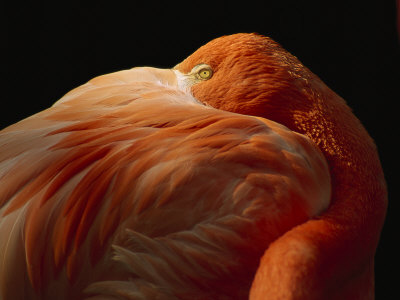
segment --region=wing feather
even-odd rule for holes
[[[221,111],[196,103],[190,95],[158,82],[139,82],[136,69],[97,78],[69,93],[51,108],[5,129],[0,135],[1,152],[0,159],[0,263],[4,266],[0,272],[0,284],[3,290],[11,267],[4,262],[19,258],[26,262],[13,271],[12,279],[31,284],[42,297],[49,297],[63,282],[94,295],[126,293],[140,298],[151,290],[172,297],[179,295],[188,298],[211,286],[223,293],[245,293],[238,286],[250,287],[249,274],[254,273],[259,258],[269,243],[292,227],[318,214],[328,206],[330,195],[330,179],[325,159],[310,140],[268,120]],[[68,289],[63,292],[66,298],[83,296]],[[26,293],[34,293],[32,288],[27,288]],[[131,285],[123,283],[129,278]],[[248,280],[242,285],[239,280]]]

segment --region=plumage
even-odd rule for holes
[[[373,257],[386,209],[386,189],[378,157],[372,140],[344,102],[296,59],[269,38],[254,34],[237,34],[216,39],[201,48],[173,69],[135,68],[98,77],[71,91],[48,109],[0,131],[0,299],[248,299],[373,299]]]

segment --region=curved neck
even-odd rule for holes
[[[295,299],[373,299],[374,287],[373,260],[386,212],[387,204],[386,186],[378,155],[373,141],[361,124],[342,99],[326,87],[320,95],[324,95],[324,99],[313,99],[314,106],[303,111],[292,111],[293,122],[285,125],[294,130],[309,136],[323,152],[330,167],[332,186],[332,204],[323,214],[291,230],[274,242],[264,254],[252,286],[250,299],[262,299],[266,295],[285,298],[289,294]],[[307,274],[306,278],[298,274]],[[324,101],[324,105],[320,105],[320,101]]]

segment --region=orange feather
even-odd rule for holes
[[[0,131],[0,299],[235,299],[373,299],[373,260],[387,206],[385,181],[373,141],[342,99],[332,91],[294,57],[269,38],[253,34],[238,34],[217,39],[205,45],[173,69],[135,68],[98,77],[70,92],[48,109]]]

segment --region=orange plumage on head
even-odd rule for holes
[[[312,241],[303,241],[309,248],[318,252],[318,245],[322,245],[320,254],[326,264],[309,267],[303,258],[293,258],[293,265],[289,268],[305,268],[305,272],[311,272],[308,268],[315,268],[316,276],[330,275],[325,288],[334,290],[335,275],[339,272],[348,272],[350,278],[356,272],[366,284],[373,281],[373,258],[386,209],[386,189],[382,171],[373,141],[343,100],[325,85],[320,79],[271,39],[255,34],[238,34],[215,40],[204,46],[177,67],[185,73],[199,61],[210,64],[215,69],[217,85],[211,80],[193,87],[193,94],[199,99],[216,108],[246,114],[263,117],[280,123],[295,131],[306,135],[311,138],[324,154],[329,164],[333,181],[332,192],[332,206],[325,216],[317,220],[309,222],[292,233],[293,237],[278,241],[265,256],[266,266],[266,274],[270,274],[266,284],[261,271],[259,286],[267,294],[286,283],[277,276],[292,273],[283,267],[275,272],[275,268],[269,264],[285,264],[284,260],[289,258],[281,253],[290,249],[291,243],[296,243],[310,234]],[[345,257],[348,271],[336,270],[344,266],[337,263],[337,259],[342,260],[343,265]],[[354,292],[349,299],[365,299]],[[297,288],[291,276],[286,284]],[[374,222],[370,223],[368,216],[373,216]],[[342,246],[336,236],[342,236]],[[324,244],[329,245],[330,250],[324,248]],[[278,290],[277,294],[286,293]],[[273,259],[268,258],[270,252]]]
[[[255,34],[238,34],[214,39],[171,70],[136,68],[99,77],[70,92],[49,109],[9,127],[1,132],[0,175],[0,292],[2,298],[25,299],[80,299],[89,295],[95,296],[183,299],[213,299],[224,296],[234,299],[317,299],[373,299],[373,258],[386,210],[386,188],[378,157],[372,140],[342,99],[332,91],[296,59],[271,39]],[[12,289],[12,283],[25,287],[19,290]]]

